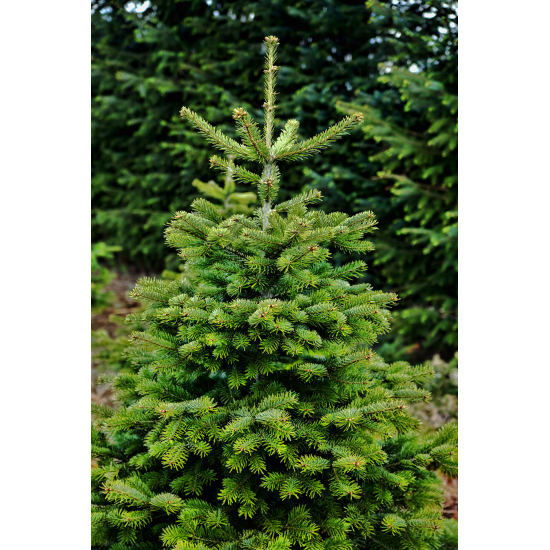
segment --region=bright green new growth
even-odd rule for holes
[[[263,201],[262,212],[262,231],[269,227],[269,216],[279,188],[280,172],[276,161],[301,159],[318,153],[333,141],[346,134],[346,130],[352,128],[363,120],[363,115],[359,113],[346,117],[337,124],[309,140],[297,142],[298,121],[294,120],[288,121],[280,136],[272,146],[274,112],[276,108],[275,101],[275,82],[278,68],[275,64],[278,41],[277,37],[267,37],[265,41],[266,50],[265,79],[265,99],[264,104],[265,120],[263,137],[258,126],[246,110],[240,108],[234,109],[233,116],[237,125],[237,132],[244,143],[239,143],[223,134],[190,109],[183,107],[180,112],[182,117],[189,120],[213,145],[229,154],[246,161],[255,161],[261,164],[263,168],[262,175],[257,175],[238,165],[215,156],[211,158],[211,166],[225,170],[231,170],[234,178],[244,183],[253,183],[258,185],[259,198]],[[307,194],[279,206],[278,212],[300,203],[305,205],[321,198],[319,192],[317,195]]]
[[[407,404],[430,397],[418,385],[433,375],[430,367],[412,367],[402,361],[388,366],[369,349],[379,334],[389,331],[389,308],[397,296],[376,291],[366,284],[349,284],[367,268],[361,260],[333,268],[328,246],[347,252],[372,250],[362,236],[374,230],[375,218],[369,211],[352,216],[308,210],[307,205],[322,198],[319,192],[311,191],[284,203],[275,203],[281,175],[276,162],[315,154],[362,120],[354,114],[314,138],[298,142],[296,121],[289,121],[280,136],[273,141],[277,38],[266,37],[265,120],[263,132],[243,109],[233,111],[241,142],[228,138],[186,107],[180,112],[226,154],[261,164],[261,176],[215,156],[211,165],[228,171],[238,180],[257,184],[262,204],[251,217],[239,213],[224,220],[215,206],[202,198],[192,203],[193,212],[177,212],[166,231],[167,241],[200,277],[199,281],[141,279],[132,295],[148,306],[138,317],[149,325],[148,331],[131,333],[136,344],[131,352],[136,372],[112,378],[120,408],[94,407],[96,423],[92,430],[93,452],[100,464],[93,471],[93,545],[115,549],[255,550],[384,548],[421,549],[441,547],[443,489],[434,468],[456,475],[456,425],[446,425],[428,440],[413,435],[420,422],[407,413]]]
[[[196,178],[192,183],[202,194],[222,203],[218,208],[218,212],[225,218],[233,214],[251,214],[254,210],[250,203],[254,203],[258,200],[256,194],[251,192],[241,193],[236,192],[235,179],[241,179],[234,177],[234,172],[232,160],[232,155],[228,160],[216,158],[219,167],[223,166],[226,172],[223,188],[211,180],[205,184]]]

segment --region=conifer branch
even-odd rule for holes
[[[229,160],[224,159],[217,156],[210,157],[210,166],[226,171],[236,180],[245,183],[259,184],[261,180],[261,177],[240,166]]]
[[[251,229],[247,228],[246,232],[241,233],[241,236],[258,241],[258,242],[268,246],[280,247],[284,246],[284,243],[273,240],[273,237],[265,235],[265,232]]]
[[[192,219],[193,215],[185,212],[180,214],[175,214],[174,219],[180,220],[185,223],[191,227],[199,233],[199,235],[193,235],[196,237],[201,239],[206,240],[207,233],[201,229],[194,223],[189,220]],[[188,229],[175,225],[174,228],[185,232],[189,232]]]
[[[319,134],[305,141],[299,143],[289,148],[274,158],[274,160],[295,160],[302,159],[308,156],[319,153],[323,149],[329,146],[329,144],[335,141],[347,133],[346,130],[363,123],[363,115],[360,113],[355,113],[346,117],[338,123]]]
[[[138,340],[146,342],[155,346],[160,347],[174,351],[177,351],[177,348],[159,342],[145,337],[146,333],[134,332],[129,336],[133,340]]]
[[[220,244],[216,245],[219,246],[223,249],[242,258],[249,261],[250,257],[228,246],[218,245]]]
[[[316,190],[310,190],[299,195],[289,200],[279,204],[275,206],[273,210],[277,212],[282,212],[286,211],[295,206],[302,204],[306,205],[322,199],[322,195],[320,191]]]
[[[373,383],[372,381],[358,382],[351,381],[342,379],[339,378],[334,376],[327,372],[327,376],[332,379],[336,381],[344,384],[357,385],[372,385]]]
[[[169,304],[169,301],[155,298],[151,298],[146,295],[147,294],[140,293],[138,289],[136,287],[129,295],[130,297],[139,299],[155,301],[155,302]]]
[[[278,67],[275,64],[277,57],[276,53],[279,42],[278,38],[274,36],[267,36],[264,41],[266,48],[265,64],[264,75],[264,111],[265,115],[264,134],[266,145],[269,151],[271,149],[274,126],[275,94],[275,85]]]
[[[201,233],[201,235],[193,235],[197,238],[200,239],[206,243],[208,243],[208,235],[197,227],[197,226],[189,221],[190,215],[183,216],[185,215],[180,214],[175,216],[175,218],[185,222],[192,227],[197,231]],[[219,243],[215,243],[215,245],[229,252],[248,260],[249,258],[248,256],[228,246],[225,246]],[[187,231],[185,228],[181,228],[176,227],[178,230],[186,232]],[[213,242],[208,245],[212,246]],[[182,214],[187,214],[186,212]]]
[[[182,118],[187,119],[205,136],[210,143],[229,154],[233,154],[238,157],[247,159],[256,160],[256,155],[250,148],[245,146],[230,138],[214,127],[192,110],[183,106],[179,113]]]
[[[257,129],[257,126],[250,116],[247,111],[242,108],[238,108],[233,111],[233,116],[239,128],[239,132],[243,138],[257,153],[259,160],[267,160],[269,155],[265,145],[261,141],[261,137]]]
[[[288,149],[296,140],[297,131],[299,127],[299,123],[296,119],[291,119],[287,121],[283,130],[275,142],[271,150],[272,157],[275,157],[282,152]]]

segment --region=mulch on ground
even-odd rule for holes
[[[458,520],[458,478],[451,479],[441,473],[440,476],[444,482],[445,498],[444,508],[443,513],[444,517],[451,518]]]
[[[115,338],[118,325],[110,320],[111,315],[115,315],[124,319],[126,315],[134,311],[140,304],[129,297],[129,292],[135,287],[136,281],[144,275],[136,275],[119,274],[105,287],[105,291],[113,293],[114,297],[112,304],[99,312],[92,313],[91,318],[91,328],[93,331],[102,329],[106,331],[111,338]],[[112,393],[109,385],[98,385],[97,380],[100,374],[97,369],[97,365],[92,359],[91,394],[91,398],[92,402],[111,406],[113,403]]]

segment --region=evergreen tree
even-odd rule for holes
[[[92,444],[100,465],[92,470],[93,545],[121,550],[167,547],[182,550],[255,550],[384,548],[403,549],[451,548],[446,541],[454,537],[453,526],[444,526],[441,516],[443,490],[434,468],[456,475],[456,424],[448,424],[427,440],[414,435],[420,422],[407,412],[407,404],[430,397],[419,385],[433,374],[430,368],[399,362],[388,365],[370,349],[377,336],[389,330],[389,308],[397,301],[397,295],[373,290],[369,284],[350,284],[367,269],[362,260],[334,267],[329,248],[360,254],[373,248],[362,236],[374,230],[376,222],[371,211],[350,216],[308,209],[322,198],[317,190],[277,203],[282,163],[317,154],[362,122],[362,115],[355,112],[311,139],[297,139],[298,121],[290,119],[276,140],[274,130],[277,37],[266,37],[264,124],[262,130],[243,107],[232,111],[240,141],[233,140],[186,106],[180,113],[216,147],[239,160],[261,167],[252,171],[228,158],[213,156],[210,165],[225,172],[230,169],[235,180],[256,185],[262,205],[252,216],[237,213],[224,220],[214,205],[203,199],[194,200],[191,212],[178,211],[166,229],[167,244],[177,249],[182,260],[201,273],[200,281],[179,280],[167,282],[144,278],[132,293],[148,307],[136,317],[149,328],[132,334],[135,371],[111,379],[119,405],[117,410],[95,405]]]
[[[314,135],[339,119],[335,99],[352,100],[357,89],[376,84],[378,62],[385,61],[385,45],[376,42],[375,30],[368,25],[370,15],[363,0],[298,0],[291,3],[285,0],[218,0],[211,2],[192,0],[152,0],[142,12],[129,11],[124,4],[110,0],[92,0],[92,232],[94,241],[102,240],[112,244],[126,243],[119,259],[160,272],[165,267],[172,269],[177,262],[176,255],[158,247],[163,225],[169,221],[173,211],[186,208],[199,195],[191,185],[192,180],[206,181],[210,178],[207,154],[198,135],[178,122],[178,114],[182,104],[206,114],[209,120],[230,136],[233,130],[225,115],[235,105],[241,105],[259,121],[263,115],[255,102],[262,92],[260,80],[263,36],[275,33],[287,46],[282,54],[278,88],[287,99],[276,112],[275,123],[278,129],[287,119],[296,118],[304,135]],[[324,160],[320,156],[308,159],[309,168],[322,173],[327,163],[346,167],[355,154],[353,141],[335,143]],[[282,199],[302,190],[304,162],[297,162],[287,167]]]
[[[380,265],[381,275],[401,297],[405,304],[396,315],[395,329],[396,337],[392,338],[393,350],[406,345],[417,345],[421,356],[438,352],[450,360],[458,346],[458,89],[457,3],[434,0],[426,4],[422,10],[403,2],[398,6],[382,4],[374,0],[371,7],[384,24],[391,19],[391,27],[399,37],[392,40],[396,51],[392,64],[385,67],[386,73],[378,80],[388,88],[379,100],[366,97],[367,107],[360,109],[367,122],[363,127],[367,138],[377,140],[384,149],[372,156],[372,160],[378,160],[383,168],[378,174],[381,184],[390,186],[393,197],[394,218],[383,238],[376,243],[379,253],[374,263]],[[418,25],[426,25],[427,20],[435,32],[417,33]],[[391,117],[383,117],[384,106],[390,103],[395,112]]]
[[[380,351],[384,356],[399,357],[407,346],[413,358],[426,359],[437,353],[450,360],[458,347],[457,278],[458,232],[458,117],[457,79],[458,65],[456,4],[438,0],[416,3],[400,0],[389,3],[372,0],[369,4],[372,14],[371,26],[376,29],[379,39],[391,46],[392,53],[381,67],[378,87],[359,92],[353,102],[339,104],[344,112],[361,112],[365,118],[363,128],[367,143],[380,144],[370,151],[370,161],[378,165],[378,171],[368,185],[362,182],[350,207],[351,212],[372,209],[381,214],[380,223],[384,226],[374,240],[377,252],[372,261],[375,277],[368,280],[400,294],[403,304],[396,314],[391,343],[386,337]],[[349,177],[359,181],[360,171],[367,172],[364,167],[349,171]],[[322,177],[330,182],[336,178],[329,173]],[[313,177],[313,185],[319,186],[319,177]]]
[[[425,100],[441,105],[442,94],[415,86],[425,96],[402,98],[403,87],[391,73],[389,82],[378,81],[380,62],[406,69],[412,67],[444,89],[446,95],[456,95],[457,3],[438,0],[377,2],[327,0],[265,1],[220,0],[212,3],[189,0],[153,0],[134,11],[110,0],[92,1],[92,138],[93,160],[92,195],[92,232],[94,240],[126,244],[117,261],[160,272],[166,266],[176,270],[175,254],[157,245],[162,229],[174,210],[187,208],[198,194],[190,182],[209,180],[208,157],[198,137],[178,123],[177,114],[182,103],[207,114],[209,120],[231,136],[225,115],[230,106],[241,103],[259,122],[264,114],[256,108],[259,44],[265,32],[276,34],[286,43],[278,84],[287,99],[276,111],[276,128],[286,119],[298,119],[302,135],[313,135],[338,120],[336,101],[354,102],[354,112],[368,104],[367,120],[376,115],[382,123],[368,124],[367,140],[359,132],[336,144],[324,154],[287,165],[281,198],[315,187],[326,197],[319,207],[328,213],[336,209],[352,214],[367,210],[375,211],[381,227],[373,239],[378,254],[365,256],[371,267],[362,280],[382,290],[399,292],[402,300],[391,342],[383,338],[381,352],[392,359],[402,356],[403,348],[414,349],[410,359],[427,360],[437,353],[449,361],[456,350],[456,243],[453,213],[456,209],[456,184],[446,188],[442,180],[456,174],[456,148],[443,157],[439,154],[447,145],[430,146],[431,158],[413,157],[423,163],[410,172],[411,156],[397,159],[405,150],[398,141],[409,132],[421,136],[421,146],[433,138],[457,138],[449,132],[427,132],[432,123]],[[403,175],[422,186],[412,186],[390,178],[379,179],[378,173]],[[430,182],[418,175],[433,165],[445,171]],[[392,138],[394,155],[377,155],[389,145]],[[337,265],[346,259],[337,251],[333,258]],[[438,107],[437,117],[446,112]]]

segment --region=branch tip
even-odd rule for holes
[[[248,113],[244,108],[235,108],[233,112],[233,117],[235,120],[240,119],[245,117]]]

